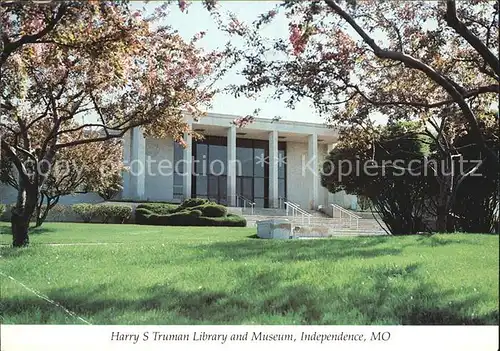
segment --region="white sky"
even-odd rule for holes
[[[271,118],[278,116],[288,120],[322,123],[324,119],[313,109],[309,101],[303,101],[297,104],[295,109],[288,109],[283,101],[265,99],[270,95],[265,93],[256,100],[241,97],[237,99],[230,95],[220,93],[216,96],[213,102],[212,112],[239,115],[252,114],[255,109],[261,109],[259,117]],[[190,40],[197,32],[206,31],[205,37],[199,42],[199,46],[207,50],[223,49],[224,45],[230,40],[234,43],[238,38],[231,37],[218,29],[217,25],[200,1],[192,1],[188,9],[188,13],[182,13],[174,3],[170,6],[171,11],[164,21],[178,31],[185,40]],[[240,22],[251,23],[261,14],[265,13],[274,8],[280,2],[270,1],[219,1],[218,6],[224,11],[229,11],[235,14]],[[271,36],[285,38],[289,37],[288,24],[284,16],[278,16],[268,25],[263,27],[262,34]],[[243,82],[243,78],[237,75],[237,71],[233,70],[224,77],[218,84],[219,88],[232,84]],[[145,6],[148,11],[160,5],[160,2],[151,1]],[[139,8],[143,6],[142,2],[138,2],[133,5]]]

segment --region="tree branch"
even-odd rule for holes
[[[451,83],[450,80],[425,63],[409,55],[399,52],[383,49],[358,25],[356,21],[333,0],[325,0],[328,6],[336,13],[340,16],[360,35],[363,40],[373,51],[376,56],[380,58],[398,61],[402,62],[410,68],[418,70],[426,74],[432,80],[446,90],[454,102],[458,104],[470,126],[472,135],[477,139],[479,144],[492,160],[495,168],[500,168],[500,161],[497,154],[492,149],[487,146],[478,124],[477,118],[469,106],[461,92],[457,89],[456,85]]]
[[[452,28],[474,48],[488,64],[499,77],[500,73],[500,62],[498,58],[487,48],[477,36],[475,36],[457,16],[456,7],[456,0],[447,0],[447,9],[445,17],[447,24]]]
[[[16,41],[10,42],[5,36],[3,39],[4,45],[2,53],[0,57],[0,68],[4,65],[10,55],[16,50],[22,46],[26,44],[32,43],[36,43],[40,39],[47,35],[51,31],[52,31],[66,13],[69,4],[62,2],[59,7],[56,13],[42,30],[35,34],[29,35],[25,35]]]

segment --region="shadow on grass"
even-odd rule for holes
[[[395,246],[390,247],[377,245],[386,243],[389,238],[373,237],[369,238],[356,238],[309,240],[268,240],[264,239],[226,242],[217,242],[206,245],[199,246],[208,258],[217,257],[226,260],[245,260],[257,258],[261,258],[279,262],[294,261],[323,260],[336,261],[341,259],[357,257],[362,258],[369,258],[387,255],[399,255],[402,249]],[[198,255],[199,260],[203,258]]]
[[[57,231],[57,229],[52,228],[48,228],[44,226],[43,226],[35,228],[31,227],[30,227],[29,231],[29,235],[36,235],[52,233]],[[4,222],[5,223],[0,223],[0,235],[12,235],[11,227],[10,223]]]
[[[471,240],[451,238],[447,238],[442,236],[436,236],[419,236],[416,241],[419,245],[433,247],[444,246],[452,244],[462,244],[477,245],[480,244]]]
[[[92,290],[84,287],[54,289],[47,293],[49,297],[94,324],[246,324],[251,323],[270,324],[369,324],[438,325],[498,325],[498,311],[491,311],[479,316],[471,313],[486,298],[478,294],[471,294],[458,298],[453,290],[444,291],[424,282],[417,265],[368,269],[345,285],[333,284],[327,289],[320,289],[304,284],[290,284],[281,280],[278,271],[244,272],[236,283],[237,288],[232,291],[209,290],[201,287],[193,290],[182,290],[166,285],[155,285],[148,287],[129,288],[141,297],[125,299],[112,298],[115,287],[101,284]],[[76,319],[72,320],[57,308],[36,297],[16,298],[4,296],[1,303],[5,323],[79,323]]]

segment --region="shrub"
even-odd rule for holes
[[[5,211],[6,207],[5,205],[1,204],[0,205],[0,217],[2,217]]]
[[[191,208],[196,207],[211,203],[209,200],[196,198],[190,198],[192,199],[187,199],[183,201],[181,205],[179,207],[179,211],[180,209]]]
[[[199,221],[194,225],[201,226],[213,226],[234,227],[246,227],[247,222],[245,218],[234,214],[229,214],[223,217],[200,217]]]
[[[146,208],[145,208],[138,206],[135,211],[135,223],[138,224],[150,224],[150,216],[154,214],[153,212]]]
[[[190,211],[190,214],[196,217],[199,217],[203,215],[202,211],[197,209],[194,209]]]
[[[82,203],[81,204],[77,204],[73,205],[72,206],[73,211],[81,217],[85,223],[89,223],[96,214],[96,206],[92,204]]]
[[[70,212],[71,208],[67,205],[57,204],[51,208],[47,214],[47,217],[42,220],[40,224],[44,221],[49,221],[60,222],[64,221]],[[40,209],[40,214],[44,214],[45,211],[47,206],[46,205],[42,205]],[[38,222],[37,218],[36,217],[37,215],[36,210],[33,214],[32,220]]]
[[[150,225],[178,226],[223,226],[246,227],[246,219],[242,217],[232,214],[228,214],[226,207],[214,203],[204,199],[187,199],[179,206],[162,203],[152,203],[142,204],[137,207],[135,213],[135,221],[137,224]]]
[[[201,211],[199,210],[182,211],[167,215],[161,215],[155,214],[148,210],[142,209],[136,213],[136,223],[140,224],[172,226],[215,226],[238,227],[246,227],[246,219],[237,215],[229,214],[224,217],[207,217],[201,216]]]
[[[201,211],[197,210],[187,210],[164,216],[163,220],[161,222],[162,225],[183,226],[191,226],[198,221],[201,215]]]
[[[101,217],[103,223],[107,223],[111,220],[114,222],[123,223],[130,218],[132,212],[132,208],[126,205],[106,204],[102,204],[98,205],[95,205],[95,214]]]
[[[222,217],[226,216],[227,212],[227,208],[221,205],[209,203],[204,205],[203,205],[192,208],[194,211],[194,209],[199,210],[201,211],[203,216],[208,217]]]
[[[146,204],[141,204],[137,206],[136,210],[139,209],[146,209],[156,214],[159,214],[164,215],[173,213],[177,210],[179,206],[177,205],[166,203],[144,203]]]

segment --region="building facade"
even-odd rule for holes
[[[327,209],[332,202],[348,209],[357,209],[356,197],[342,192],[333,195],[321,186],[319,172],[326,155],[337,141],[337,131],[321,124],[256,118],[254,122],[242,128],[237,128],[233,122],[237,115],[209,114],[198,121],[188,120],[194,130],[205,136],[203,140],[194,141],[189,134],[185,136],[187,147],[183,148],[171,138],[160,139],[145,137],[139,128],[133,129],[123,137],[124,163],[130,170],[123,173],[123,190],[119,198],[126,201],[160,201],[177,203],[187,198],[205,198],[227,206],[241,207],[252,203],[261,208],[282,208],[285,201],[291,201],[306,209],[317,209],[320,205]],[[72,204],[82,202],[93,203],[103,201],[96,193],[63,196],[59,204]],[[0,203],[11,204],[16,201],[16,189],[0,183]]]
[[[282,208],[284,201],[291,201],[306,209],[315,209],[319,206],[327,206],[331,203],[336,203],[346,208],[356,209],[356,197],[340,193],[331,195],[320,183],[320,170],[325,157],[337,140],[338,136],[335,130],[322,124],[274,120],[258,118],[243,128],[237,128],[233,121],[238,116],[218,114],[209,114],[198,121],[188,120],[193,130],[205,136],[202,140],[193,140],[190,135],[185,135],[186,148],[181,147],[172,139],[158,139],[145,137],[138,127],[124,136],[124,163],[128,166],[130,171],[124,174],[124,188],[121,196],[123,200],[144,201],[161,201],[178,202],[188,198],[205,198],[227,206],[240,206],[246,201],[254,203],[255,207],[270,208]]]

